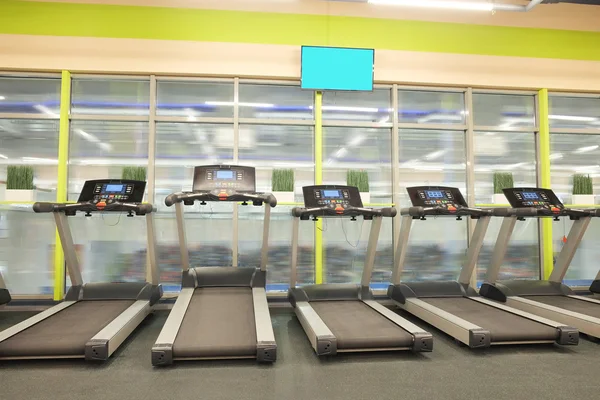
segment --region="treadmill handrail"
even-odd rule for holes
[[[544,217],[552,217],[556,218],[561,217],[568,217],[572,219],[576,219],[594,216],[600,216],[600,213],[595,209],[584,209],[562,208],[556,208],[552,209],[531,207],[520,207],[518,208],[504,207],[492,208],[493,215],[500,217],[516,217],[521,218]]]
[[[36,202],[33,206],[33,212],[40,213],[61,212],[67,215],[75,215],[77,211],[86,213],[97,212],[130,212],[141,216],[152,213],[154,209],[152,204],[119,202],[110,203],[103,206],[98,206],[98,203],[89,202],[73,203]]]
[[[397,213],[396,207],[388,207],[376,209],[373,208],[355,207],[350,206],[342,210],[337,210],[330,207],[320,207],[310,208],[296,207],[292,209],[292,216],[303,219],[307,219],[311,217],[351,217],[362,216],[367,218],[378,217],[395,217]]]
[[[179,192],[168,195],[165,199],[165,205],[169,207],[176,203],[180,203],[182,202],[186,205],[190,205],[197,201],[205,202],[208,201],[212,202],[227,201],[240,201],[244,202],[251,201],[255,205],[259,206],[264,203],[270,205],[273,209],[277,204],[277,199],[270,193],[235,193],[224,197],[208,192],[202,191],[204,192]]]
[[[406,217],[406,215],[417,218],[428,216],[469,216],[472,218],[478,218],[484,216],[489,216],[493,213],[488,209],[464,207],[455,207],[455,210],[449,210],[448,208],[441,206],[428,207],[416,206],[401,209],[401,215]]]

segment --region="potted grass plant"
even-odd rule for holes
[[[30,202],[35,201],[35,187],[33,183],[34,177],[34,168],[30,166],[13,166],[7,166],[7,176],[6,185],[5,200],[17,202]]]
[[[359,170],[348,170],[346,180],[348,186],[354,186],[358,188],[360,193],[361,199],[363,204],[367,204],[371,202],[369,189],[369,177],[367,171]]]
[[[588,205],[595,204],[595,201],[593,191],[593,183],[592,178],[588,175],[577,174],[573,176],[572,200],[572,204],[583,205]]]
[[[496,204],[508,204],[508,201],[503,193],[503,189],[508,188],[514,187],[514,182],[512,173],[508,172],[495,172],[493,175],[493,188],[494,186],[493,203]]]
[[[122,179],[125,180],[129,180],[146,181],[146,168],[144,167],[132,166],[127,166],[129,167],[124,167],[122,171]]]
[[[295,182],[294,171],[291,169],[274,169],[272,172],[272,194],[277,198],[278,202],[283,203],[287,202],[291,203],[295,201],[294,186]]]

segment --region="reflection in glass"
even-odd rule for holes
[[[326,91],[323,95],[323,102],[322,109],[324,120],[357,121],[366,122],[391,123],[392,119],[391,96],[391,90],[387,89],[375,89],[371,92],[358,92]]]
[[[461,92],[436,92],[399,90],[398,94],[399,114],[399,123],[406,123],[433,124],[465,124],[465,107],[464,94]]]
[[[55,226],[53,217],[48,214],[34,214],[30,205],[22,205],[16,206],[0,205],[0,271],[6,283],[8,289],[12,295],[25,295],[52,294],[53,283]]]
[[[531,133],[487,132],[474,132],[475,176],[475,198],[476,204],[488,204],[493,203],[493,175],[497,172],[512,172],[515,187],[536,187],[536,154],[535,135]]]
[[[239,89],[239,114],[241,118],[268,118],[302,120],[309,120],[313,119],[313,103],[314,91],[303,90],[298,86],[284,86],[270,85],[248,84],[240,84]]]
[[[71,113],[76,114],[124,115],[149,115],[149,80],[145,79],[135,80],[126,80],[116,79],[112,80],[96,79],[73,79],[72,84],[72,100]]]
[[[190,82],[178,81],[157,81],[157,115],[166,116],[186,116],[190,122],[194,122],[198,117],[233,117],[234,88],[233,81],[228,83],[216,82],[200,82],[194,81]]]
[[[549,121],[552,128],[600,129],[600,98],[556,96],[550,96],[549,101],[550,110]]]
[[[323,168],[323,181],[329,184],[347,185],[346,176],[348,170],[363,170],[369,173],[370,203],[391,203],[392,199],[391,158],[391,129],[385,128],[361,128],[339,127],[324,127]],[[368,202],[364,198],[362,202]]]
[[[535,99],[533,95],[513,95],[473,93],[474,122],[475,126],[491,126],[503,129],[530,127],[535,127]]]
[[[36,78],[0,77],[0,113],[10,113],[41,114],[47,116],[52,116],[58,118],[60,105],[60,79]]]
[[[148,163],[148,123],[138,122],[96,121],[78,121],[71,122],[69,158],[69,187],[68,196],[69,200],[77,200],[83,184],[86,180],[108,178],[121,178],[123,166],[137,166],[146,167]]]
[[[6,189],[7,167],[11,165],[26,165],[34,168],[34,201],[54,201],[56,196],[58,154],[58,140],[59,122],[55,120],[18,120],[0,119],[0,201],[7,200],[5,189]]]
[[[600,258],[600,248],[597,243],[597,238],[600,237],[600,220],[593,217],[567,271],[565,278],[565,284],[576,286],[589,286],[596,276],[598,272],[598,261]],[[573,224],[568,218],[563,218],[559,221],[552,224],[554,261],[556,262],[559,253],[566,244],[566,238]]]

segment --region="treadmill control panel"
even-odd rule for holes
[[[507,199],[512,207],[515,208],[531,207],[541,209],[546,209],[558,212],[564,209],[564,206],[552,190],[541,188],[505,188],[503,191]]]
[[[363,208],[363,204],[357,187],[336,185],[318,185],[316,186],[307,186],[303,187],[304,202],[306,208],[319,208],[326,207],[341,211],[349,207]]]
[[[443,207],[447,208],[468,207],[467,203],[458,188],[437,186],[422,186],[418,187],[412,187],[406,188],[413,206],[428,207]]]
[[[141,203],[143,199],[146,181],[121,180],[92,180],[86,181],[77,202],[91,202],[95,204],[101,203],[108,204],[116,202],[137,203]]]
[[[251,192],[255,192],[255,167],[227,165],[211,165],[209,166],[197,166],[194,170],[194,179],[192,191],[196,192],[207,192],[222,197],[227,197],[236,193]]]

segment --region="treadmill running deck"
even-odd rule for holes
[[[536,301],[548,305],[561,308],[566,310],[583,314],[597,318],[600,318],[600,304],[597,304],[583,300],[565,296],[519,296],[529,300]]]

